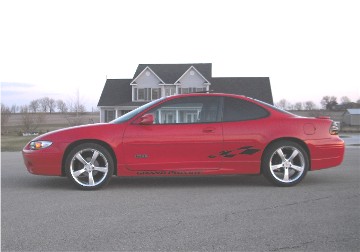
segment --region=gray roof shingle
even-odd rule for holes
[[[210,89],[217,93],[229,93],[242,95],[246,96],[263,101],[270,104],[273,104],[273,100],[270,82],[269,77],[221,77],[217,78],[212,78],[211,81]]]

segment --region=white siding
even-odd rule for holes
[[[142,88],[155,88],[159,87],[160,82],[161,82],[157,76],[153,74],[150,70],[146,69],[141,75],[139,75],[135,82],[138,84],[133,87]]]
[[[191,69],[179,80],[180,84],[180,87],[183,88],[187,88],[191,87],[196,88],[203,88],[205,87],[204,82],[206,81],[198,72],[193,69]],[[194,75],[191,75],[192,74]]]

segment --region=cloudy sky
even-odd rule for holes
[[[360,1],[318,1],[314,0],[290,1],[262,1],[258,0],[244,1],[203,1],[199,0],[163,1],[158,0],[146,1],[133,0],[129,1],[33,1],[1,0],[0,5],[0,64],[1,102],[10,106],[27,104],[32,100],[46,96],[67,101],[74,99],[78,89],[81,98],[88,108],[95,107],[107,78],[132,78],[138,64],[155,63],[213,63],[213,77],[270,77],[274,100],[286,99],[292,103],[311,100],[318,103],[324,95],[347,96],[353,101],[360,99],[360,34]]]

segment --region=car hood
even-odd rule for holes
[[[122,128],[125,127],[121,124],[103,123],[94,124],[84,125],[66,128],[53,131],[39,136],[31,141],[38,140],[58,141],[65,142],[72,142],[81,139],[91,139],[106,140],[108,141],[115,137],[118,138],[123,132]]]

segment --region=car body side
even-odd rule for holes
[[[52,147],[39,150],[31,150],[28,145],[24,148],[23,153],[25,164],[29,172],[34,174],[64,176],[64,170],[66,155],[77,145],[86,142],[98,143],[108,149],[114,160],[116,175],[121,176],[156,175],[233,174],[261,174],[261,167],[262,157],[269,146],[277,141],[288,140],[299,143],[308,152],[310,163],[310,170],[316,170],[336,166],[342,162],[344,154],[344,142],[336,135],[332,135],[328,132],[332,122],[329,118],[306,118],[280,112],[250,98],[229,95],[227,96],[246,100],[264,108],[269,112],[268,116],[260,119],[232,122],[220,122],[203,125],[190,124],[172,125],[139,125],[139,118],[153,107],[172,98],[163,100],[127,121],[122,123],[112,123],[89,125],[59,130],[42,135],[34,139],[52,141]],[[218,135],[206,134],[201,139],[195,134],[190,134],[184,138],[177,137],[175,132],[191,132],[202,126],[217,130]],[[172,162],[170,157],[175,156],[179,161],[185,151],[187,160],[196,160],[201,156],[201,162],[190,162],[186,165],[182,162]],[[146,157],[155,153],[163,154],[156,161],[152,161]],[[131,148],[135,149],[145,144],[146,148],[137,152],[130,152]],[[145,134],[136,136],[139,130]],[[191,153],[193,147],[196,153]],[[178,131],[173,131],[176,126]],[[153,150],[152,154],[147,154]]]

